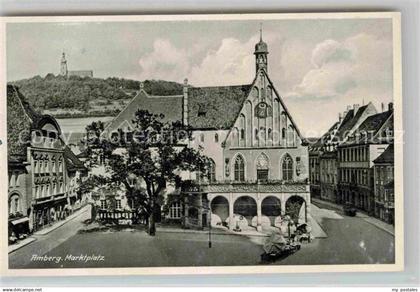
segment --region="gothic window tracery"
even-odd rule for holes
[[[292,157],[288,154],[286,154],[283,159],[282,164],[282,179],[286,181],[289,181],[293,179],[293,162]]]
[[[245,179],[245,165],[243,157],[241,155],[237,155],[237,156],[234,163],[234,180],[237,181],[244,181]]]
[[[257,179],[266,181],[268,180],[269,168],[269,160],[266,154],[262,153],[258,156],[256,165],[257,173]]]

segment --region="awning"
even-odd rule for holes
[[[24,218],[20,218],[10,222],[13,223],[11,224],[15,225],[29,221],[29,218],[27,217],[22,217]]]

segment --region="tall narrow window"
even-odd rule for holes
[[[181,209],[181,205],[179,201],[178,201],[171,204],[169,210],[169,217],[172,219],[180,219],[182,215]]]
[[[34,160],[34,173],[37,174],[38,172],[38,161],[36,160]]]
[[[214,140],[215,138],[215,143],[218,143],[219,142],[219,138],[218,133],[215,133],[215,137]]]
[[[245,115],[244,114],[240,114],[239,123],[239,130],[240,128],[239,132],[240,136],[239,137],[240,140],[244,140],[245,138],[246,121]]]
[[[235,160],[234,167],[234,180],[237,181],[244,181],[245,179],[245,169],[244,160],[242,156],[238,155]]]
[[[267,156],[263,153],[261,153],[257,159],[256,167],[257,169],[257,179],[260,181],[266,181],[268,180],[269,168],[269,161]]]
[[[295,144],[295,133],[294,129],[292,125],[289,125],[287,131],[287,142],[289,146],[294,146]]]
[[[290,155],[288,154],[286,154],[282,162],[282,172],[283,180],[288,181],[292,180],[293,178],[293,161]]]
[[[211,159],[210,159],[208,163],[208,179],[211,183],[212,182],[216,181],[215,162]]]

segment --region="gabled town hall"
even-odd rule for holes
[[[144,109],[157,114],[163,114],[168,121],[181,121],[193,129],[193,134],[188,146],[203,150],[201,152],[212,160],[207,178],[191,177],[191,184],[177,191],[167,192],[167,206],[162,206],[164,220],[178,222],[188,228],[201,228],[209,225],[226,227],[233,230],[253,228],[259,231],[268,226],[280,226],[285,215],[290,215],[300,222],[307,222],[310,205],[310,197],[308,181],[308,147],[291,115],[269,76],[268,47],[260,35],[260,40],[255,46],[255,77],[249,84],[228,86],[194,87],[185,80],[182,95],[166,96],[152,96],[147,94],[142,85],[139,92],[128,105],[106,128],[107,132],[132,129],[132,120],[137,109]]]

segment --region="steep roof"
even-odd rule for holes
[[[182,95],[164,96],[151,96],[147,94],[144,90],[140,90],[140,91],[131,101],[119,114],[116,118],[111,121],[106,128],[106,130],[111,132],[117,130],[122,124],[127,123],[132,127],[132,123],[135,114],[138,109],[146,110],[152,113],[157,114],[164,114],[164,121],[182,121]]]
[[[350,144],[363,142],[364,143],[368,142],[371,143],[382,143],[377,135],[378,132],[387,121],[390,118],[392,118],[393,112],[392,110],[373,115],[368,117],[356,130],[345,144]]]
[[[32,127],[42,119],[42,115],[35,111],[26,100],[17,87],[11,85],[7,85],[7,129],[8,155],[9,159],[21,161],[26,160],[26,150],[27,146],[30,141],[30,135]]]
[[[377,114],[373,115],[367,118],[360,126],[357,130],[359,132],[365,131],[368,132],[372,131],[376,133],[384,123],[393,113],[393,111],[387,111]]]
[[[188,87],[188,124],[194,129],[228,129],[233,126],[234,122],[241,109],[243,104],[247,97],[252,85],[240,85],[236,86],[198,87]],[[115,131],[123,124],[127,122],[132,126],[132,122],[135,112],[139,109],[147,110],[152,113],[164,115],[164,121],[182,121],[183,117],[183,95],[163,96],[152,96],[141,90],[137,96],[133,99],[107,127],[107,131]]]
[[[339,126],[339,122],[335,122],[328,130],[325,134],[314,143],[310,146],[316,148],[318,147],[321,147],[330,139],[333,134],[333,131]]]
[[[394,163],[394,145],[392,144],[390,144],[382,154],[377,157],[374,161],[375,165],[377,163]]]
[[[191,127],[195,129],[229,129],[233,126],[238,115],[251,89],[252,84],[247,85],[229,86],[203,87],[192,87],[188,89],[188,122]]]
[[[66,161],[66,165],[68,170],[70,171],[81,170],[85,169],[83,162],[79,160],[79,159],[71,150],[67,145],[64,149],[64,153],[63,154]]]

